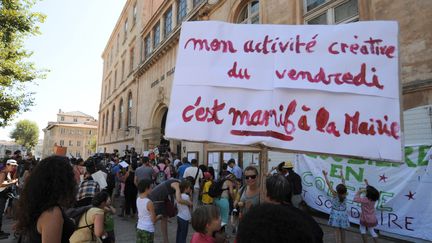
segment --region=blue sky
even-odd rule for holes
[[[47,126],[48,121],[55,121],[58,110],[67,111],[81,111],[98,119],[98,110],[100,99],[100,92],[102,76],[102,60],[101,55],[122,10],[126,0],[76,0],[72,1],[60,0],[45,0],[37,3],[34,9],[47,15],[46,22],[40,25],[42,34],[38,36],[29,38],[26,42],[26,48],[34,52],[31,60],[35,62],[37,67],[51,70],[45,79],[36,81],[37,85],[30,85],[29,90],[36,92],[34,105],[30,111],[20,114],[15,118],[9,127],[0,128],[0,140],[10,140],[9,135],[16,122],[23,119],[27,119],[37,122],[40,129],[40,138],[44,137],[42,129]]]

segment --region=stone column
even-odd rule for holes
[[[174,2],[173,0],[172,9],[172,29],[174,29],[177,25],[177,21],[178,23],[177,19],[178,11],[178,4],[176,0]]]
[[[160,19],[160,42],[162,42],[162,41],[165,37],[165,19],[163,14],[162,17]]]
[[[152,53],[154,49],[154,43],[153,42],[154,38],[152,37],[154,37],[154,33],[153,28],[150,32],[150,46],[151,48],[150,49]]]
[[[186,5],[187,3],[187,13],[191,12],[194,6],[193,5],[193,0],[185,0],[187,1]]]

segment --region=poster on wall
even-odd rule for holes
[[[198,159],[198,152],[187,152],[187,157],[189,162],[193,161],[191,160],[194,159]]]
[[[348,191],[347,200],[347,206],[349,218],[352,223],[359,224],[359,218],[361,210],[360,204],[353,202],[354,195],[360,189],[365,187],[364,178],[381,193],[375,205],[375,213],[378,220],[377,230],[428,240],[432,240],[432,198],[430,189],[432,185],[432,160],[426,155],[431,146],[426,146],[405,147],[405,163],[401,164],[369,160],[351,159],[332,156],[299,155],[294,164],[294,170],[301,176],[303,189],[303,199],[311,208],[330,214],[331,206],[331,195],[323,177],[322,170],[327,170],[329,180],[333,183],[334,187],[341,182],[340,172],[343,172]]]
[[[181,33],[165,134],[168,138],[195,141],[205,141],[244,145],[262,144],[269,147],[301,151],[346,155],[402,162],[402,146],[400,120],[398,62],[398,24],[393,21],[373,21],[336,25],[254,25],[232,24],[212,21],[183,23]]]

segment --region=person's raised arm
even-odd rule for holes
[[[345,180],[342,169],[340,172],[341,181],[343,185],[346,185]]]
[[[368,186],[369,186],[368,180],[366,179],[364,179],[364,181],[367,187]]]
[[[177,182],[173,183],[172,182],[171,186],[175,191],[175,198],[177,202],[178,203],[183,204],[188,206],[192,206],[193,205],[190,201],[184,200],[181,198],[181,192],[179,187],[179,183]]]
[[[330,182],[327,177],[327,173],[328,174],[324,169],[322,172],[324,176],[324,178],[326,182],[327,186],[328,184],[329,189],[333,196],[335,196],[337,194],[336,191],[335,192]]]

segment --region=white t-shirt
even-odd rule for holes
[[[194,178],[196,178],[195,177],[197,173],[198,167],[194,167],[193,166],[186,168],[186,169],[183,175],[183,178],[190,176]],[[194,188],[199,188],[199,180],[203,178],[203,174],[201,170],[200,169],[197,178],[195,182]]]
[[[177,216],[184,220],[188,221],[191,219],[191,215],[189,206],[183,204],[177,203],[178,212]],[[190,201],[190,198],[188,194],[184,193],[182,193],[181,196],[182,200]]]
[[[147,205],[150,200],[151,199],[145,198],[140,198],[139,195],[136,202],[137,206],[138,216],[138,221],[137,228],[141,230],[144,230],[150,232],[154,232],[155,228],[153,222],[152,222],[150,213],[147,209]]]

